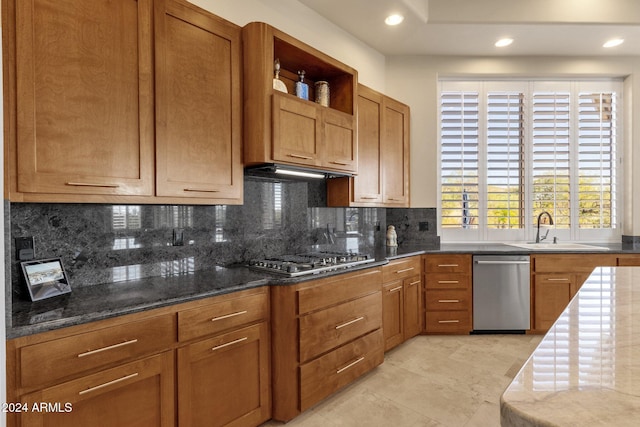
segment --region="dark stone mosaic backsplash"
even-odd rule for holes
[[[247,177],[245,181],[244,206],[154,205],[39,204],[29,203],[12,203],[4,206],[8,211],[11,248],[8,252],[14,295],[20,290],[19,264],[15,258],[14,238],[34,236],[36,258],[61,257],[73,287],[90,286],[146,277],[179,275],[220,265],[243,264],[250,260],[315,249],[372,252],[373,248],[384,243],[387,221],[397,226],[399,242],[438,243],[435,228],[435,209],[330,208],[326,208],[324,184],[301,182],[277,182]],[[429,232],[417,231],[420,221],[428,221],[431,227]]]

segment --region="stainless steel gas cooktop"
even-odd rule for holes
[[[256,270],[283,275],[289,277],[294,277],[315,274],[323,272],[345,269],[358,265],[374,262],[375,259],[366,254],[354,253],[313,252],[293,255],[285,255],[266,259],[250,260],[249,267]]]

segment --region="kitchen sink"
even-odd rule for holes
[[[507,245],[535,251],[608,251],[610,248],[599,246],[586,244],[574,243],[504,243]]]

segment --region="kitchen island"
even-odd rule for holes
[[[505,427],[556,426],[636,426],[640,417],[640,310],[640,294],[634,287],[640,280],[640,267],[602,267],[595,270],[552,327],[501,397],[501,425]]]

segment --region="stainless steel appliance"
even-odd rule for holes
[[[530,260],[529,255],[475,255],[473,259],[473,332],[481,332],[512,333],[523,332],[530,328]]]
[[[355,253],[349,252],[345,253],[335,252],[313,252],[293,255],[286,255],[264,259],[250,260],[249,267],[256,270],[283,275],[289,277],[294,277],[320,273],[322,272],[339,270],[373,262],[376,260],[366,254]]]

